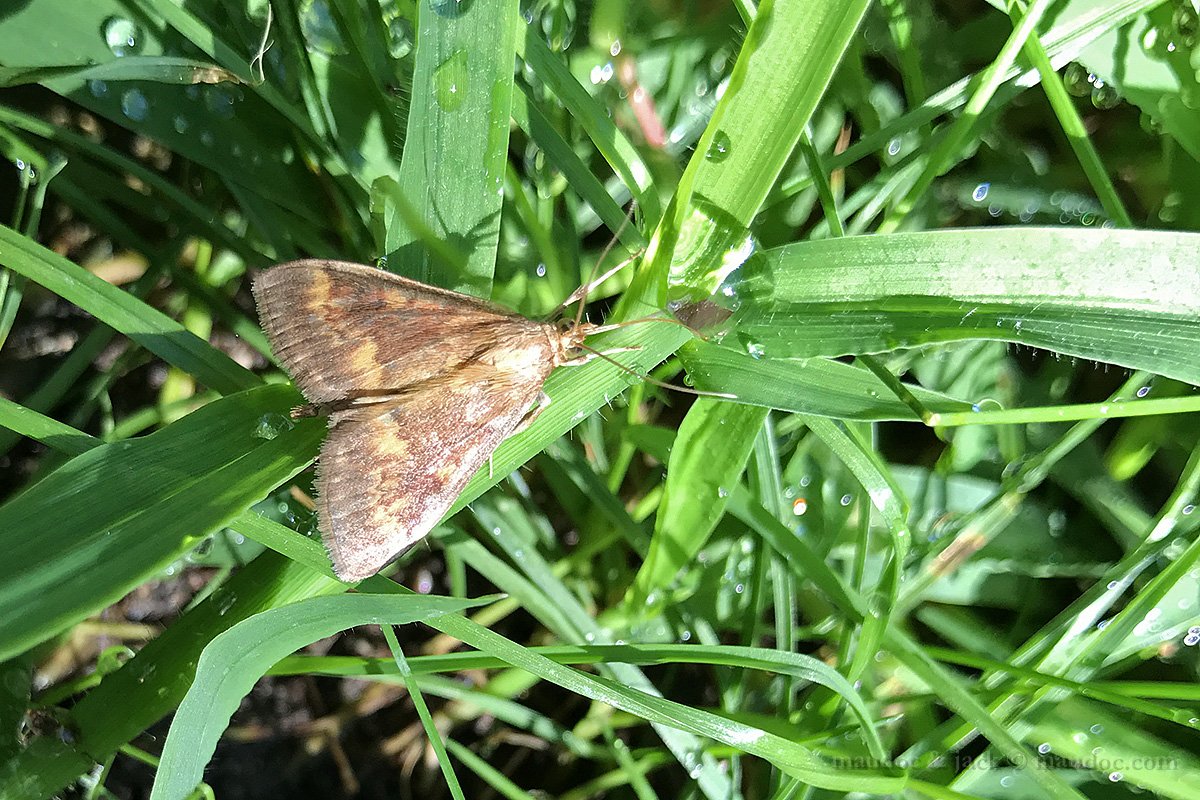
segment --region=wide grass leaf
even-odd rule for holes
[[[678,354],[695,386],[703,390],[735,394],[739,403],[836,418],[878,421],[919,421],[915,411],[901,400],[877,377],[865,369],[826,359],[764,359],[698,340],[686,344]],[[934,412],[971,411],[971,403],[915,386],[907,386],[924,408]]]
[[[240,391],[261,384],[258,377],[166,315],[59,255],[6,227],[0,226],[0,265],[26,277],[83,309],[176,367],[192,375],[200,382],[223,393]]]
[[[432,2],[421,8],[407,134],[398,182],[406,198],[418,210],[426,226],[467,254],[466,274],[451,274],[420,245],[421,232],[398,223],[387,232],[398,239],[387,243],[388,268],[413,278],[453,289],[489,296],[495,264],[513,89],[513,65],[517,47],[519,13],[517,0],[487,3]]]
[[[174,710],[189,688],[202,650],[215,635],[253,614],[309,597],[346,591],[347,585],[309,567],[273,553],[265,553],[233,576],[146,645],[120,669],[106,677],[70,708],[70,738],[41,737],[10,761],[0,765],[0,800],[25,800],[60,796],[63,787]],[[317,542],[290,534],[309,546],[312,563],[327,562]]]
[[[164,747],[159,770],[151,796],[152,800],[182,800],[196,787],[221,735],[238,705],[260,676],[283,657],[308,644],[354,626],[364,624],[399,625],[463,610],[486,603],[481,600],[411,595],[397,596],[353,594],[316,598],[265,611],[242,622],[217,636],[205,649],[197,665],[196,676],[173,721]]]
[[[6,555],[0,567],[0,607],[23,610],[0,618],[0,659],[17,654],[115,601],[227,523],[278,484],[299,472],[311,461],[324,428],[318,420],[304,420],[293,424],[282,414],[299,399],[291,388],[274,384],[223,398],[146,437],[99,446],[74,458],[0,508],[0,547]]]
[[[724,514],[730,493],[744,470],[757,434],[768,413],[767,409],[737,404],[703,396],[692,407],[683,420],[669,458],[663,501],[659,509],[649,551],[635,579],[629,599],[634,607],[642,605],[655,590],[666,587],[680,570],[698,553]]]
[[[997,339],[1157,373],[1200,385],[1200,362],[1195,357],[1200,336],[1200,236],[1190,233],[1118,230],[1007,228],[854,237],[799,243],[771,250],[747,262],[737,293],[743,305],[734,325],[742,346],[764,357],[807,357],[870,353],[962,339]]]

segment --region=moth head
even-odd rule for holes
[[[583,349],[581,346],[586,338],[597,330],[600,326],[587,322],[575,322],[569,319],[565,319],[558,322],[556,332],[557,344],[557,355],[561,362],[580,356]]]

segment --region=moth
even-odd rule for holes
[[[315,487],[319,528],[339,579],[356,582],[375,574],[407,547],[424,537],[440,520],[467,483],[503,440],[529,423],[544,406],[543,384],[557,366],[585,361],[596,354],[582,344],[588,335],[612,328],[579,321],[565,325],[528,319],[478,298],[422,284],[373,267],[316,258],[280,264],[259,274],[252,285],[260,320],[275,353],[310,404],[293,413],[328,415],[329,431],[319,454]]]

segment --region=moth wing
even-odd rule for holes
[[[421,539],[437,524],[469,481],[500,443],[512,433],[535,401],[553,364],[547,359],[544,371],[519,374],[475,366],[452,381],[435,381],[395,401],[336,412],[330,419],[331,430],[321,450],[316,488],[319,525],[337,575],[344,581],[359,581],[376,573],[403,550]]]
[[[409,386],[449,373],[478,355],[480,348],[526,334],[539,324],[469,296],[421,284],[373,267],[343,262],[313,259],[284,263],[260,273],[252,285],[261,321],[274,351],[308,400],[317,404],[363,396],[393,394]]]

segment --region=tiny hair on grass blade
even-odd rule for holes
[[[274,351],[309,403],[298,415],[327,414],[329,431],[320,451],[315,485],[318,525],[338,578],[350,582],[370,577],[431,530],[502,441],[528,426],[545,406],[543,386],[553,369],[601,358],[656,385],[696,394],[723,395],[665,384],[617,362],[607,353],[583,344],[587,336],[641,322],[683,323],[662,316],[602,326],[578,319],[567,324],[532,320],[481,299],[413,281],[371,266],[311,258],[277,265],[259,274],[252,285],[261,321]]]

